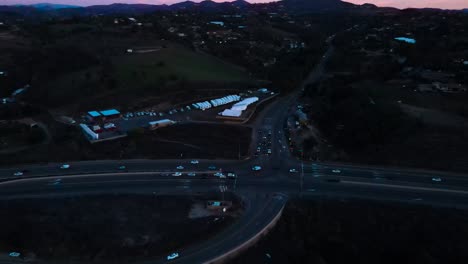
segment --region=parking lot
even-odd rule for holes
[[[186,105],[182,105],[162,111],[150,107],[139,111],[124,112],[120,113],[120,117],[103,121],[97,124],[105,127],[110,125],[114,129],[100,129],[98,140],[90,139],[93,142],[112,139],[124,136],[130,131],[140,128],[147,128],[151,122],[167,119],[176,123],[189,122],[216,122],[223,123],[227,120],[219,119],[219,113],[226,109],[228,109],[234,104],[245,98],[254,96],[260,98],[260,101],[275,94],[272,92],[266,92],[258,91],[250,91],[244,94],[238,95],[227,95],[223,97],[216,98],[203,101],[190,103]],[[249,115],[255,108],[255,103],[244,112],[244,115]],[[264,154],[271,154],[271,151],[265,142],[263,149]],[[242,115],[238,120],[242,120]],[[91,121],[91,124],[95,122]]]

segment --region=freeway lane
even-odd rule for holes
[[[162,170],[171,171],[175,170],[177,166],[181,165],[188,169],[196,169],[194,170],[208,169],[209,166],[214,165],[218,168],[232,168],[247,167],[249,162],[250,161],[222,160],[199,160],[200,164],[195,165],[190,163],[191,160],[105,160],[101,161],[93,161],[71,162],[66,163],[70,165],[70,169],[60,169],[60,167],[63,163],[53,163],[42,165],[20,166],[12,168],[6,168],[0,169],[0,179],[11,178],[15,172],[21,171],[25,171],[24,176],[42,176],[91,173],[119,172],[119,166],[126,166],[127,170],[137,172],[161,171]]]
[[[429,183],[440,186],[445,186],[468,187],[468,178],[466,175],[456,174],[447,174],[447,175],[437,171],[433,172],[427,171],[390,169],[384,168],[369,168],[354,166],[342,166],[338,165],[332,166],[315,163],[310,165],[306,164],[304,166],[304,177],[326,177],[353,178],[367,178],[371,180],[381,180],[424,184]],[[337,169],[340,173],[335,173]]]
[[[328,195],[339,194],[345,194],[351,197],[362,195],[371,196],[375,199],[388,200],[386,195],[403,197],[408,194],[420,197],[447,198],[451,203],[453,198],[457,198],[464,203],[468,201],[468,187],[450,186],[443,186],[435,184],[427,184],[389,181],[371,180],[364,178],[349,178],[343,179],[339,182],[328,182],[326,177],[322,178],[309,177],[304,179],[304,184],[302,193],[298,181],[293,179],[280,181],[270,178],[266,179],[244,178],[237,181],[226,179],[179,179],[175,177],[163,178],[148,174],[120,174],[102,176],[92,175],[84,177],[79,175],[75,176],[63,177],[36,178],[0,183],[0,199],[14,199],[24,197],[57,196],[66,195],[79,195],[93,193],[109,193],[130,192],[166,194],[175,193],[192,193],[208,191],[218,192],[219,185],[227,186],[229,191],[234,191],[238,193],[256,193],[260,194],[277,193],[283,193],[293,196],[310,192],[311,189],[318,193],[324,193]],[[409,197],[400,201],[404,201],[414,198]],[[440,202],[446,202],[443,198]],[[447,202],[447,206],[452,205]]]

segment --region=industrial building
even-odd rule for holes
[[[115,109],[108,109],[110,110],[106,110],[100,111],[101,116],[102,114],[103,120],[107,120],[119,118],[121,117],[121,115],[119,111]]]
[[[109,110],[95,111],[89,111],[87,114],[87,118],[92,122],[98,122],[108,120],[116,119],[121,117],[121,115],[119,111],[115,109],[107,109]]]

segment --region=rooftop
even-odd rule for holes
[[[98,112],[96,111],[91,111],[87,113],[89,114],[88,115],[92,117],[98,117],[102,115]]]
[[[108,116],[121,114],[120,113],[118,110],[114,109],[110,109],[101,111],[100,110],[100,114],[104,115],[102,116]]]

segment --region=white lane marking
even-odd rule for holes
[[[362,182],[350,181],[344,180],[346,181],[341,181],[341,183],[359,185],[373,186],[380,187],[396,188],[403,189],[414,190],[431,191],[440,192],[455,193],[468,195],[468,191],[460,190],[447,189],[437,188],[425,187],[409,186],[397,185],[393,184],[373,183]]]

